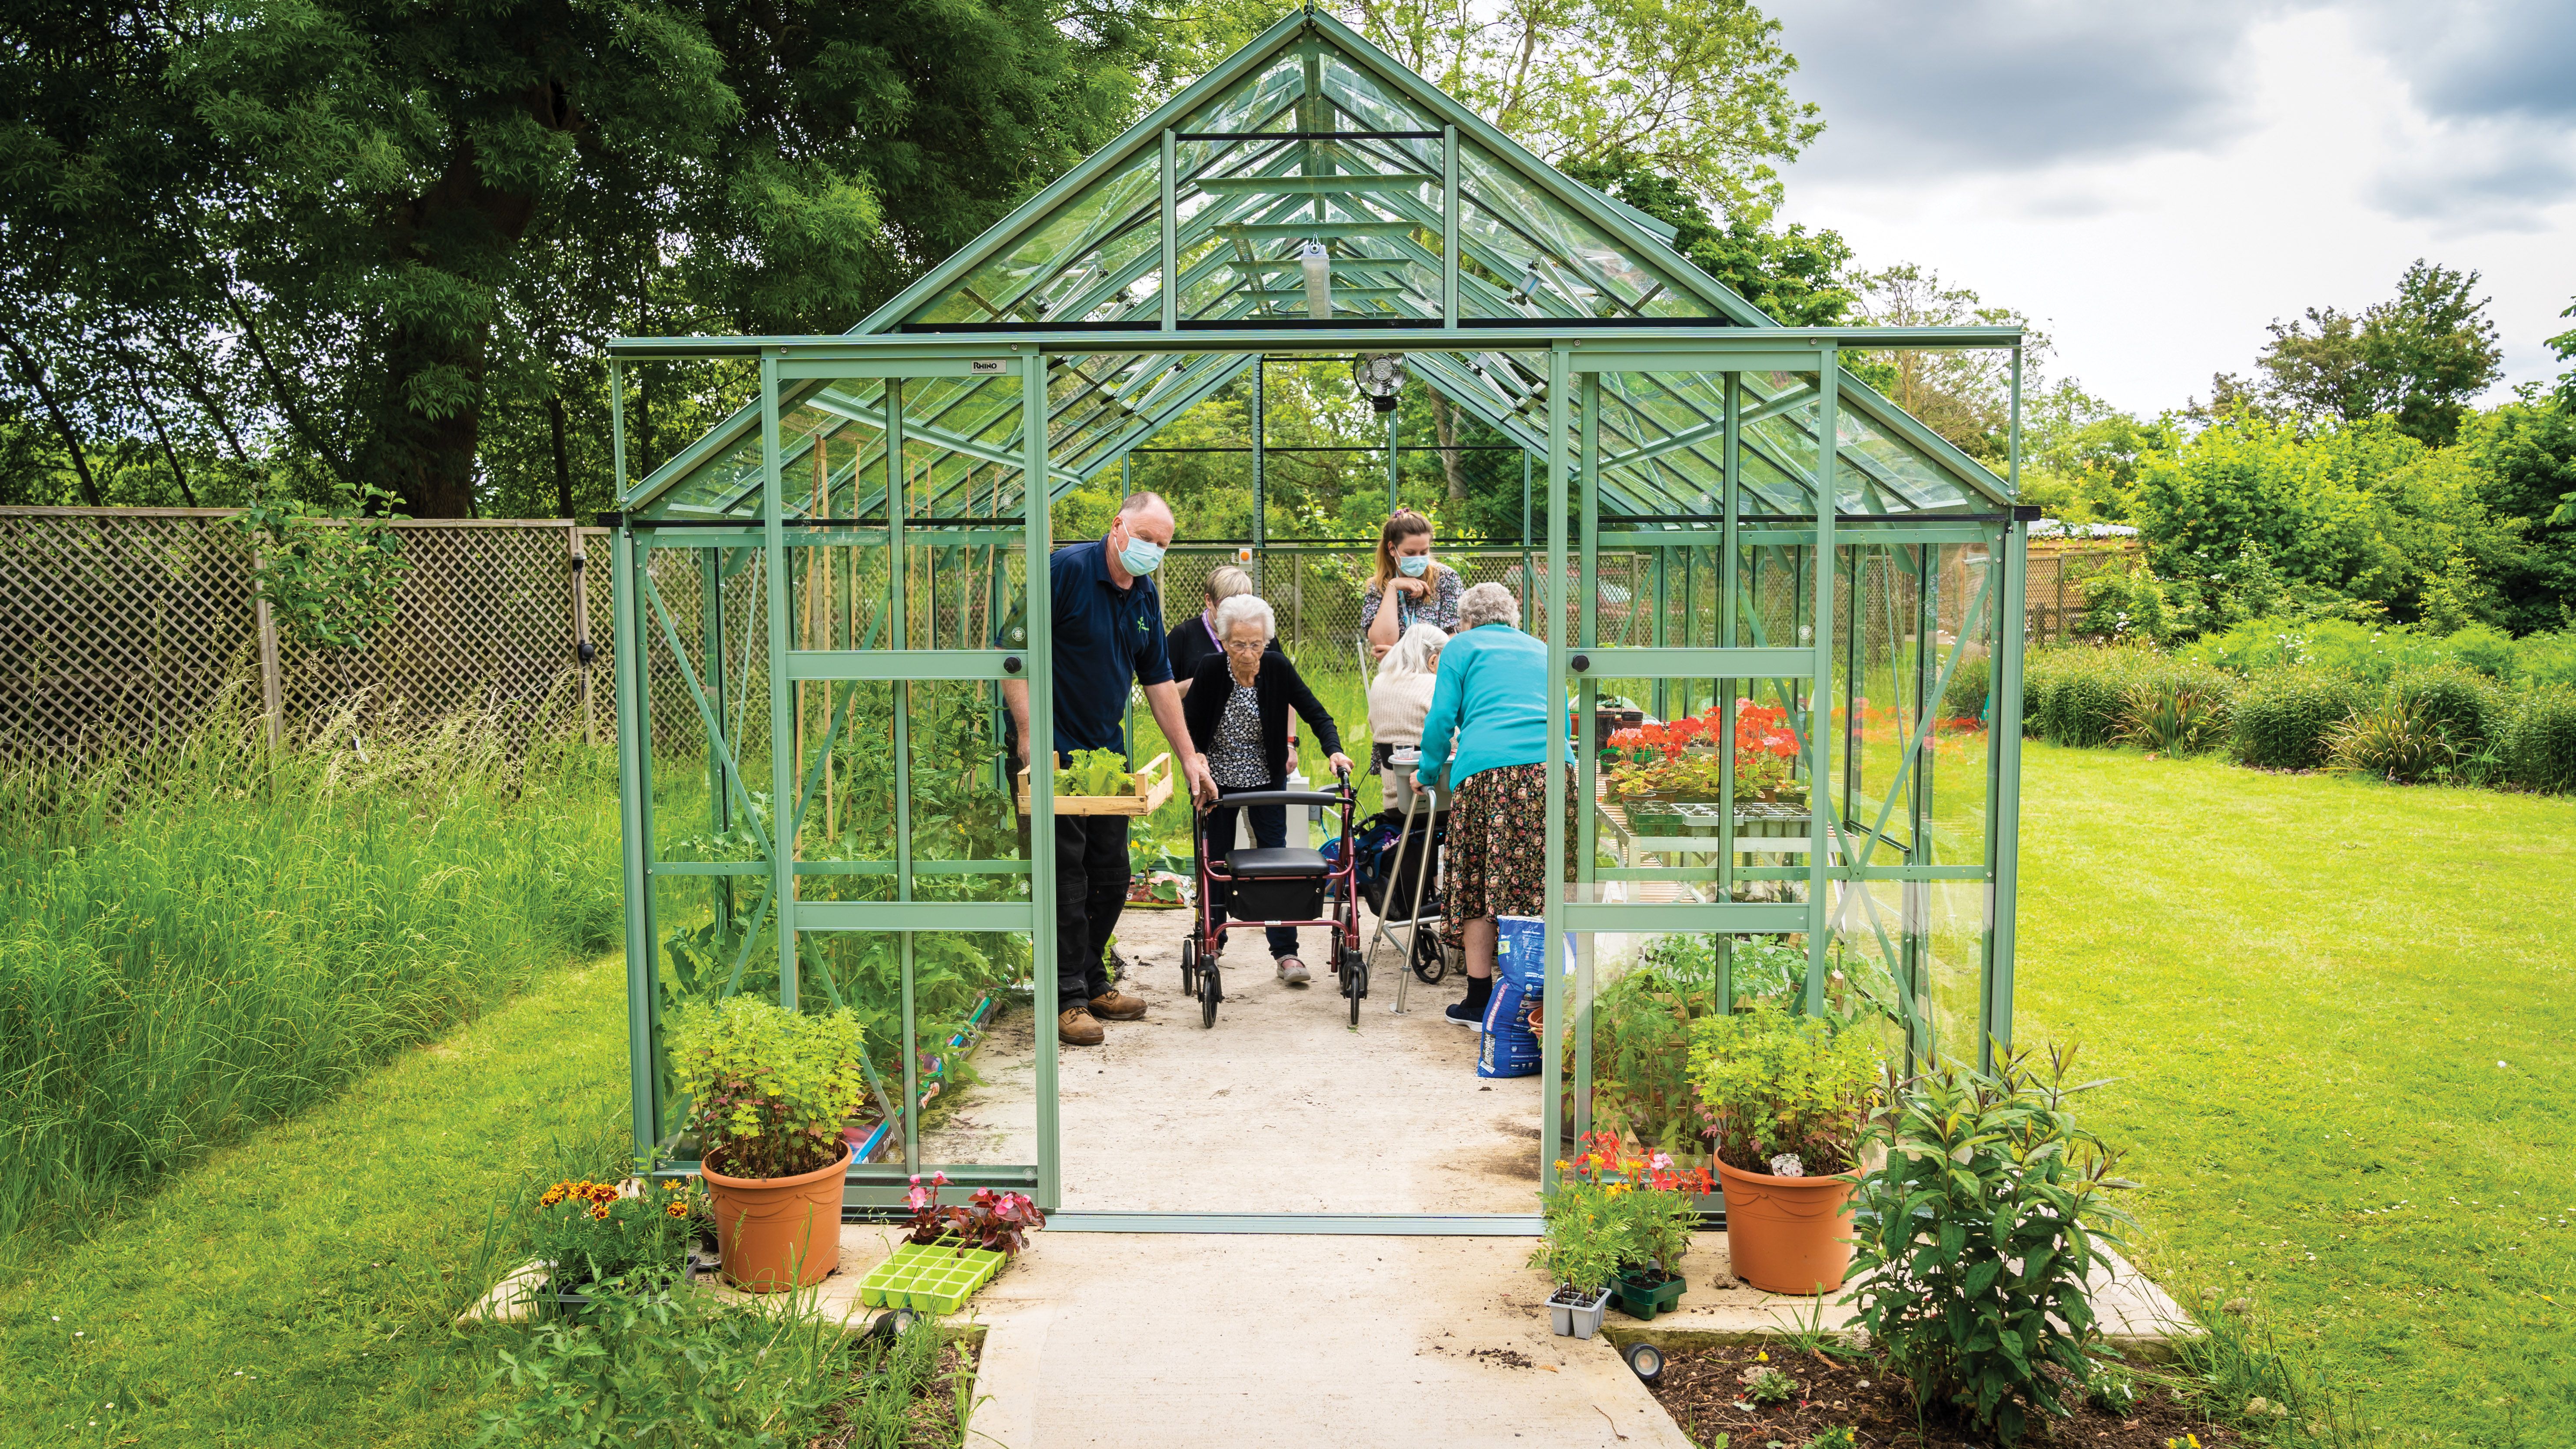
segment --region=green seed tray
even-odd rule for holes
[[[867,1274],[860,1284],[860,1302],[869,1307],[905,1308],[944,1315],[956,1313],[971,1294],[991,1279],[1006,1262],[1006,1255],[998,1251],[958,1248],[948,1244],[926,1245],[907,1243],[898,1245],[890,1257]]]

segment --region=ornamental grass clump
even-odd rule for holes
[[[680,1085],[691,1101],[689,1121],[711,1166],[729,1176],[747,1179],[787,1178],[821,1169],[841,1157],[843,1123],[866,1100],[861,1022],[846,1009],[823,1013],[796,1013],[760,999],[737,996],[715,1004],[691,1003],[680,1010],[672,1024],[672,1063]]]
[[[1814,1176],[1848,1172],[1854,1164],[1857,1134],[1876,1096],[1877,1053],[1865,1030],[1840,1030],[1830,1018],[1790,1015],[1775,1002],[1757,1001],[1751,1009],[1693,1022],[1689,1060],[1700,1103],[1720,1161],[1738,1170],[1776,1176]]]
[[[2226,743],[2235,682],[2220,671],[2207,667],[2161,661],[2140,671],[2141,677],[2123,692],[2121,722],[2115,737],[2120,744],[2172,756],[2199,755]]]
[[[2028,1051],[2005,1054],[1992,1074],[1938,1061],[1910,1080],[1887,1074],[1862,1141],[1886,1148],[1884,1164],[1860,1176],[1853,1202],[1857,1325],[1911,1383],[1922,1411],[1946,1410],[2010,1446],[2025,1436],[2034,1411],[2064,1417],[2086,1394],[2106,1349],[2084,1282],[2095,1269],[2109,1269],[2117,1230],[2130,1221],[2108,1201],[2111,1191],[2135,1185],[2112,1175],[2120,1154],[2075,1121],[2067,1102],[2100,1082],[2068,1085],[2074,1052],[2051,1049],[2043,1071]]]
[[[2336,772],[2377,776],[2393,782],[2410,783],[2447,772],[2460,755],[2418,698],[2393,693],[2379,702],[2361,707],[2331,732],[2328,742],[2329,765]]]
[[[2249,679],[2234,703],[2232,729],[2234,755],[2245,765],[2278,770],[2314,770],[2329,764],[2333,733],[2366,698],[2367,690],[2351,678],[2319,668],[2291,666],[2267,669]]]

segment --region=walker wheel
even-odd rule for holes
[[[1436,933],[1424,933],[1417,926],[1414,943],[1412,967],[1417,979],[1427,984],[1437,984],[1445,978],[1448,968],[1447,956]]]
[[[1215,960],[1210,959],[1198,967],[1199,989],[1203,1028],[1212,1028],[1216,1018],[1218,1005],[1222,999],[1220,972]]]
[[[1362,953],[1346,948],[1342,954],[1341,989],[1350,1002],[1350,1024],[1356,1028],[1359,1018],[1359,1003],[1367,994],[1367,965]]]
[[[1180,964],[1183,995],[1188,996],[1197,995],[1198,955],[1197,940],[1194,935],[1182,941],[1180,952]]]

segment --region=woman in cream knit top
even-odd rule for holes
[[[1366,696],[1372,737],[1379,746],[1418,746],[1436,682],[1439,652],[1449,636],[1436,625],[1417,622],[1409,628],[1384,658]],[[1411,769],[1382,766],[1385,808],[1402,811],[1413,790]]]

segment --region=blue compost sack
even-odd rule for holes
[[[1499,984],[1506,981],[1516,986],[1528,997],[1539,997],[1543,991],[1544,922],[1541,918],[1506,916],[1498,918],[1496,970]],[[1569,988],[1574,976],[1576,958],[1573,934],[1569,932],[1564,938],[1563,968]]]
[[[1540,1046],[1536,1036],[1527,1026],[1525,1003],[1528,999],[1516,985],[1498,975],[1483,1022],[1477,1064],[1477,1076],[1485,1078],[1511,1078],[1537,1074],[1541,1067]]]
[[[1540,1042],[1527,1025],[1528,1009],[1543,998],[1544,922],[1538,918],[1505,916],[1498,919],[1496,977],[1480,1041],[1477,1075],[1489,1078],[1517,1077],[1536,1074],[1542,1066]],[[1575,960],[1574,940],[1568,934],[1563,955],[1566,989],[1570,992]]]

